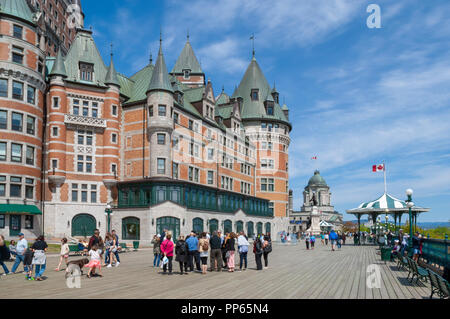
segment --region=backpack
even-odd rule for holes
[[[202,245],[203,252],[204,251],[208,251],[209,249],[209,242],[206,240],[205,239]]]
[[[271,242],[267,242],[267,246],[266,244],[263,250],[265,253],[269,253],[272,252],[272,246]]]
[[[178,244],[179,254],[181,255],[185,255],[187,254],[186,245],[183,241],[183,243],[180,242],[179,246]]]

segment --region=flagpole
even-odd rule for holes
[[[386,168],[385,161],[383,161],[383,165],[384,177],[384,190],[385,194],[387,194],[387,190],[386,179]]]

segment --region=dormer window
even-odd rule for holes
[[[251,100],[253,101],[257,101],[259,100],[258,91],[260,90],[256,89],[252,89],[251,92]]]
[[[274,109],[273,105],[268,105],[266,111],[267,109],[267,115],[274,115]]]
[[[190,70],[183,70],[184,79],[189,79],[190,77]]]
[[[80,72],[80,79],[83,81],[87,81],[92,82],[93,80],[94,65],[93,64],[80,62],[79,66]]]

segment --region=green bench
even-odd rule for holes
[[[81,251],[79,251],[78,246],[79,245],[69,245],[69,255],[81,255]]]
[[[426,282],[427,280],[427,276],[428,278],[429,274],[428,270],[423,268],[419,266],[418,265],[416,261],[408,257],[406,257],[407,262],[409,267],[409,272],[407,278],[411,275],[410,281],[412,282],[414,277],[417,277],[416,282],[417,283],[419,279],[425,279]]]
[[[449,298],[449,294],[450,288],[448,281],[447,281],[443,278],[434,272],[430,270],[428,270],[429,280],[430,278],[431,289],[431,293],[430,298],[431,300],[435,292],[441,299],[445,298]]]

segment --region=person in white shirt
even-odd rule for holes
[[[86,265],[84,266],[90,268],[88,273],[86,277],[91,278],[91,273],[95,272],[94,269],[97,268],[99,269],[99,276],[102,277],[101,266],[101,260],[100,251],[98,247],[99,246],[95,244],[95,246],[94,244],[89,252],[89,254],[91,258],[90,262]]]
[[[243,231],[241,231],[240,234],[237,239],[238,248],[240,259],[240,267],[239,271],[242,271],[242,267],[245,262],[245,266],[244,270],[248,269],[247,268],[248,263],[247,260],[248,246],[250,245],[246,236],[245,236]]]
[[[28,247],[28,243],[26,239],[24,238],[24,234],[19,232],[18,237],[19,235],[19,241],[17,242],[16,251],[17,255],[16,256],[16,260],[11,270],[12,273],[16,273],[15,272],[20,263],[24,261],[24,254],[26,250]],[[28,266],[24,264],[24,272],[28,272]]]

